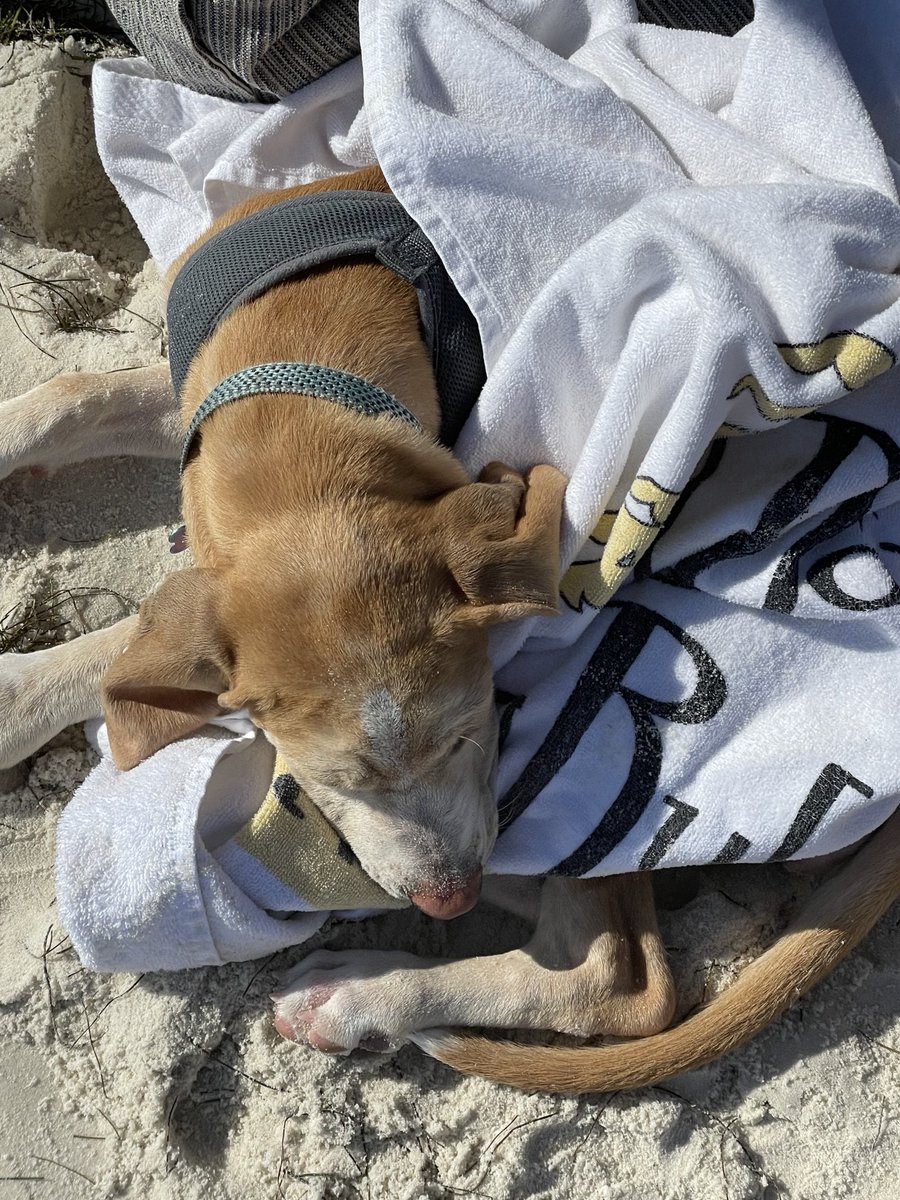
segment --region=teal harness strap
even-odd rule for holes
[[[418,431],[423,430],[420,422],[401,402],[383,389],[359,376],[340,370],[314,364],[286,362],[275,362],[255,365],[232,374],[213,388],[194,414],[183,441],[180,470],[184,471],[200,425],[207,416],[225,404],[253,395],[288,393],[327,399],[353,411],[369,416],[390,415],[401,419]]]

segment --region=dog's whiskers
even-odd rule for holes
[[[474,739],[465,735],[460,735],[460,739],[470,742],[475,745],[481,752],[484,757],[486,757],[486,753],[483,747]]]

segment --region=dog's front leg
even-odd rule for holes
[[[524,948],[500,955],[449,962],[419,959],[412,955],[378,951],[316,952],[300,963],[275,999],[276,1028],[287,1037],[305,1039],[320,1049],[330,1051],[394,1045],[418,1031],[444,1026],[546,1029],[582,1036],[604,1033],[631,1036],[653,1033],[668,1024],[674,1009],[674,988],[657,927],[651,884],[646,874],[594,880],[547,879],[536,933]]]
[[[70,724],[101,715],[100,684],[103,675],[137,631],[138,616],[122,619],[114,625],[50,648],[23,654],[8,653],[0,657],[0,769],[11,767],[29,755]]]
[[[96,458],[123,455],[175,458],[180,454],[181,430],[179,413],[173,394],[168,364],[98,374],[64,373],[15,398],[0,403],[0,479],[23,467],[52,469],[62,465]]]

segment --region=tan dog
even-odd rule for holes
[[[535,466],[527,477],[495,463],[474,484],[454,457],[432,439],[440,421],[435,384],[419,333],[415,292],[384,267],[349,260],[276,286],[230,315],[192,363],[179,420],[165,368],[102,376],[64,375],[0,407],[0,466],[6,470],[126,453],[178,456],[182,430],[212,386],[241,368],[263,361],[310,361],[360,374],[400,399],[429,433],[304,396],[257,396],[219,410],[203,424],[202,448],[184,472],[184,510],[198,567],[170,577],[134,618],[54,649],[0,658],[0,767],[22,758],[67,724],[98,713],[101,689],[116,763],[125,769],[224,710],[247,707],[378,884],[436,917],[453,917],[474,905],[497,828],[493,783],[497,737],[485,630],[493,623],[556,610],[563,477],[551,467]],[[276,1027],[327,1051],[410,1039],[457,1068],[528,1088],[579,1091],[638,1086],[707,1061],[751,1036],[822,976],[859,941],[900,890],[900,816],[893,817],[780,941],[705,1011],[667,1033],[675,999],[647,874],[588,881],[548,879],[541,890],[495,885],[494,897],[536,920],[535,938],[522,950],[475,960],[432,962],[389,952],[314,953],[301,962],[276,1000]],[[600,1049],[540,1048],[448,1035],[440,1027],[473,1025],[652,1037]],[[371,170],[302,190],[387,189],[379,172]],[[277,193],[236,208],[220,225],[293,193]]]

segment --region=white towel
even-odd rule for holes
[[[84,965],[99,971],[168,970],[256,958],[308,939],[321,925],[328,913],[300,911],[302,902],[292,905],[292,916],[272,915],[278,904],[263,906],[255,901],[252,880],[219,864],[219,852],[260,805],[272,776],[274,752],[248,721],[224,719],[187,741],[169,746],[124,776],[112,763],[104,725],[99,728],[95,742],[103,757],[68,804],[58,824],[56,860],[57,900],[60,916]]]
[[[466,0],[363,0],[360,8],[366,109],[359,109],[358,67],[351,63],[286,103],[264,110],[205,100],[198,118],[185,92],[112,63],[96,71],[97,135],[106,165],[163,265],[213,216],[242,194],[356,166],[374,151],[398,197],[429,235],[479,320],[489,372],[487,386],[457,448],[472,471],[494,457],[519,467],[550,461],[570,475],[563,544],[565,616],[505,629],[492,644],[499,683],[510,696],[498,779],[503,830],[489,865],[495,872],[596,874],[709,861],[755,862],[828,853],[874,830],[898,804],[897,680],[900,663],[900,417],[894,364],[900,347],[900,67],[900,8],[889,0],[757,0],[755,22],[733,39],[639,25],[625,0],[531,4]],[[203,158],[182,157],[205,120]]]

